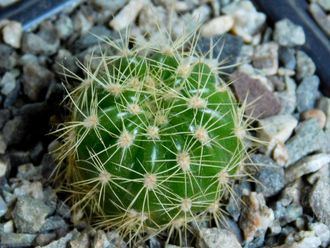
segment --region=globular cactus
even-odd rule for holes
[[[66,181],[66,186],[73,194],[73,206],[84,210],[96,226],[104,228],[116,228],[125,236],[133,237],[157,234],[166,229],[171,233],[177,230],[188,229],[189,223],[213,217],[217,220],[221,214],[220,203],[231,191],[231,181],[241,175],[241,164],[246,155],[246,150],[243,140],[246,135],[246,128],[241,111],[228,86],[219,79],[219,64],[199,54],[193,38],[191,43],[170,41],[164,46],[154,43],[130,48],[127,39],[118,42],[107,39],[108,44],[117,50],[117,54],[96,56],[98,63],[94,70],[84,66],[85,78],[75,77],[82,81],[80,85],[68,94],[70,101],[70,120],[57,131],[61,133],[59,140],[64,143],[60,149],[64,175],[61,179]]]

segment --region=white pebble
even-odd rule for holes
[[[11,21],[3,28],[2,33],[4,42],[15,48],[20,48],[23,29],[21,23],[13,21]]]
[[[234,19],[230,16],[221,16],[211,20],[202,26],[201,31],[202,36],[209,37],[217,35],[220,35],[225,33],[232,29],[232,28],[234,24]]]

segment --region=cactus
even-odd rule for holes
[[[189,223],[210,218],[219,221],[222,211],[219,204],[231,193],[231,181],[241,175],[242,162],[246,156],[246,149],[243,141],[247,132],[246,123],[243,119],[243,115],[228,86],[219,77],[220,64],[200,54],[196,48],[196,35],[175,42],[167,40],[164,45],[152,43],[129,48],[128,39],[122,39],[118,41],[106,40],[106,43],[117,50],[115,55],[102,54],[93,58],[98,62],[95,68],[81,67],[85,73],[85,78],[70,74],[82,83],[68,94],[70,115],[69,120],[57,130],[61,144],[59,155],[62,164],[60,178],[72,194],[73,208],[82,209],[95,225],[102,228],[115,228],[131,240],[135,237],[155,235],[167,229],[171,233],[189,229]]]

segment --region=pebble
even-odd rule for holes
[[[313,231],[314,232],[316,237],[319,237],[322,243],[322,246],[325,247],[330,243],[330,231],[328,226],[322,223],[318,222],[313,222],[315,223],[310,223],[308,226],[309,230]]]
[[[68,226],[64,220],[59,216],[58,216],[54,215],[56,216],[52,216],[46,219],[45,223],[42,226],[40,230],[40,232],[46,232],[53,231],[57,229],[64,228],[62,229],[67,229],[68,227]]]
[[[281,226],[284,226],[295,221],[297,218],[301,217],[303,213],[303,209],[302,206],[296,203],[292,203],[287,206],[284,206],[280,203],[282,202],[276,202],[276,206],[274,210],[275,218],[279,220]]]
[[[281,166],[283,166],[287,163],[288,159],[288,152],[286,147],[284,143],[280,142],[278,142],[275,147],[273,151],[272,157],[277,164]]]
[[[295,70],[296,66],[296,61],[295,50],[292,48],[286,47],[282,47],[282,45],[279,49],[279,60],[284,67],[291,70]]]
[[[9,70],[13,69],[17,62],[17,56],[12,47],[9,46],[4,44],[0,44],[0,57],[3,58],[7,58],[5,59],[1,59],[0,62],[0,72],[5,72]]]
[[[279,65],[278,64],[278,51],[279,47],[278,44],[277,44],[273,42],[269,42],[258,46],[256,47],[253,58],[253,66],[258,69],[259,69],[266,75],[272,75],[276,74]]]
[[[296,108],[296,89],[297,87],[295,81],[291,78],[287,76],[286,76],[284,81],[285,85],[285,90],[281,92],[276,92],[275,94],[278,98],[281,104],[281,109],[280,114],[293,114]]]
[[[111,15],[121,8],[126,4],[127,0],[112,0],[111,2],[107,0],[92,0],[92,3],[101,8],[104,10],[109,11]]]
[[[252,241],[255,237],[259,237],[264,235],[268,227],[270,227],[274,219],[274,215],[273,210],[267,207],[263,195],[260,193],[252,192],[247,196],[243,196],[242,201],[243,199],[243,207],[239,221],[239,225],[243,232],[244,240],[247,242]]]
[[[39,233],[34,242],[36,246],[43,246],[48,244],[54,240],[55,239],[56,239],[57,234],[53,232],[54,233]]]
[[[285,176],[286,182],[291,182],[300,177],[307,174],[312,173],[317,171],[330,162],[330,155],[322,153],[318,154],[307,156],[295,163],[295,164],[291,165],[287,168],[285,172]]]
[[[279,101],[275,95],[269,90],[257,79],[252,78],[251,76],[245,73],[239,72],[235,72],[232,76],[233,83],[234,89],[239,100],[242,104],[246,99],[246,103],[248,107],[244,112],[249,116],[262,119],[271,116],[278,114],[281,110],[281,106]]]
[[[321,242],[319,238],[314,236],[308,236],[310,237],[305,237],[301,240],[297,242],[289,243],[287,243],[283,245],[274,247],[275,248],[319,248]]]
[[[258,12],[250,1],[237,1],[239,2],[234,2],[226,6],[222,10],[222,12],[233,17],[235,21],[234,20],[233,32],[239,36],[242,37],[245,42],[252,42],[253,36],[257,34],[260,30],[264,24],[266,20],[266,16],[264,13]]]
[[[251,158],[256,167],[256,171],[253,176],[256,180],[256,192],[261,193],[266,197],[270,197],[275,195],[282,190],[285,184],[284,173],[284,169],[267,156],[259,154],[254,154]]]
[[[320,127],[318,121],[315,119],[311,119],[300,123],[297,127],[295,131],[295,135],[286,143],[287,151],[288,149],[289,158],[286,167],[296,162],[306,155],[313,152],[323,150],[328,144],[327,137]]]
[[[61,39],[64,40],[68,38],[72,35],[74,31],[74,27],[72,21],[69,16],[62,14],[64,15],[60,15],[58,19],[55,23],[55,27],[58,34]]]
[[[89,16],[84,16],[86,15],[82,12],[76,12],[74,16],[73,17],[73,29],[80,34],[86,34],[93,26],[93,18]]]
[[[260,129],[257,129],[257,135],[261,141],[265,141],[267,145],[266,154],[270,154],[278,143],[285,143],[289,138],[299,122],[291,115],[284,114],[286,115],[278,115],[259,120],[258,123]]]
[[[92,247],[97,248],[106,248],[110,246],[110,243],[107,238],[106,234],[102,230],[98,230],[94,236],[94,238],[93,242]]]
[[[3,135],[0,133],[0,154],[5,154],[5,153],[7,149],[7,144],[4,139]],[[0,172],[0,176],[1,178],[1,174]]]
[[[41,201],[27,196],[17,197],[17,202],[15,207],[13,211],[13,219],[16,227],[19,232],[26,233],[34,233],[39,231],[45,222],[45,218],[50,212],[50,208]]]
[[[16,87],[16,79],[17,73],[11,72],[10,71],[5,73],[0,82],[1,89],[1,93],[5,95],[9,95]]]
[[[134,36],[139,37],[137,36],[143,37],[143,33],[149,33],[152,35],[157,35],[157,33],[162,32],[167,32],[163,26],[158,24],[168,22],[169,20],[168,14],[165,9],[161,6],[156,7],[152,3],[148,2],[141,10],[138,19],[139,27],[137,28],[138,32],[139,33]],[[206,9],[200,9],[200,11],[196,10],[194,12],[196,11],[198,15],[200,14],[205,16],[201,16],[197,17],[192,13],[193,18],[208,18],[208,17],[210,10],[208,5]],[[152,20],[152,22],[149,21]],[[202,19],[201,22],[202,24]]]
[[[55,40],[54,43],[48,43],[50,42],[44,40],[41,36],[33,33],[24,33],[23,36],[22,44],[22,48],[24,52],[30,53],[38,55],[42,54],[43,55],[51,55],[55,54],[59,46],[59,40]]]
[[[88,248],[90,247],[90,243],[88,234],[85,232],[81,233],[77,236],[78,237],[72,239],[69,243],[70,248]]]
[[[6,214],[8,209],[7,205],[3,198],[2,198],[0,194],[0,218]]]
[[[211,9],[208,5],[204,4],[206,5],[201,5],[201,6],[193,10],[192,15],[192,16],[196,22],[203,23],[208,20],[211,14]],[[215,3],[214,1],[213,3]]]
[[[106,233],[108,241],[110,242],[110,247],[123,248],[127,248],[127,244],[124,241],[122,237],[117,231],[113,230]]]
[[[200,248],[241,248],[241,246],[237,239],[235,235],[229,231],[225,229],[213,228],[204,228],[200,230],[199,234],[199,238],[197,242],[197,247]]]
[[[317,0],[317,3],[320,4],[320,5],[324,10],[329,11],[330,11],[330,1],[328,0]]]
[[[309,10],[314,18],[314,19],[323,30],[329,37],[330,34],[330,21],[328,16],[325,12],[319,5],[315,3],[311,3],[309,6]]]
[[[233,190],[234,194],[230,196],[228,203],[226,205],[226,210],[231,217],[236,221],[238,221],[239,217],[240,217],[242,205],[242,201],[237,201],[237,197],[241,198],[244,195],[248,195],[251,191],[251,187],[249,183],[244,181],[237,185],[235,185],[233,186]]]
[[[0,159],[0,179],[4,177],[7,173],[9,169],[9,164],[7,160]]]
[[[147,2],[146,0],[132,0],[123,8],[122,8],[120,12],[111,20],[109,25],[115,30],[118,31],[123,29],[129,26],[136,18],[141,10]]]
[[[10,111],[7,109],[0,109],[0,129],[2,129],[5,123],[9,120],[10,116]]]
[[[286,47],[290,47],[299,46],[304,44],[306,40],[304,31],[302,27],[295,24],[291,21],[288,19],[283,19],[283,20],[276,22],[273,37],[276,42],[282,46]]]
[[[315,73],[316,69],[315,63],[313,61],[305,52],[301,51],[297,51],[296,55],[297,65],[297,69],[296,67],[297,73],[297,79],[303,79],[306,77],[311,76]]]
[[[311,109],[311,110],[304,112],[301,115],[302,120],[308,120],[312,118],[314,118],[318,120],[321,129],[323,129],[324,128],[326,124],[327,118],[325,114],[322,110],[318,109]]]
[[[21,143],[24,139],[26,136],[28,131],[27,128],[25,120],[22,116],[15,116],[14,119],[7,121],[3,129],[3,134],[4,140],[7,145],[8,146],[21,144]]]
[[[21,44],[22,35],[23,33],[23,29],[21,23],[14,21],[9,21],[2,30],[2,34],[4,42],[11,46],[15,48],[20,48]]]
[[[297,96],[297,109],[300,113],[311,109],[315,106],[316,100],[320,97],[320,93],[318,89],[320,82],[320,81],[318,77],[314,75],[315,76],[309,76],[304,78],[297,88],[296,92]]]
[[[232,29],[232,28],[234,24],[234,20],[232,16],[227,15],[223,16],[222,16],[214,18],[201,26],[201,32],[202,36],[207,37],[211,37],[216,35],[220,35],[225,33]]]
[[[0,243],[2,246],[0,247],[31,247],[36,236],[36,234],[32,234],[14,233],[0,233]]]
[[[330,188],[330,184],[327,178],[322,178],[317,181],[312,190],[310,196],[309,200],[310,206],[318,220],[323,223],[330,227],[330,191],[329,193]]]
[[[49,245],[41,246],[37,246],[37,248],[66,248],[69,241],[75,238],[79,233],[75,228],[74,230],[68,233],[63,237],[48,244]]]
[[[44,96],[45,98],[46,91],[51,82],[54,80],[54,76],[52,72],[45,68],[37,64],[28,64],[23,67],[23,87],[24,93],[28,96],[30,100],[34,101],[38,101],[43,100]]]
[[[14,231],[14,224],[12,220],[10,220],[8,221],[0,224],[0,233],[13,233]]]

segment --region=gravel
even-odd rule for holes
[[[185,245],[192,247],[235,247],[256,248],[261,247],[298,248],[328,247],[330,243],[329,151],[330,129],[330,99],[319,91],[320,82],[318,78],[315,64],[307,54],[299,49],[306,41],[304,30],[288,19],[280,20],[272,26],[268,24],[265,14],[260,12],[247,0],[192,1],[136,0],[92,0],[76,6],[45,21],[32,31],[23,33],[21,24],[13,21],[2,22],[0,49],[0,69],[0,247],[70,247],[74,248],[95,247],[127,247],[127,243],[116,230],[98,230],[91,226],[76,212],[70,211],[70,205],[62,194],[58,194],[48,179],[55,165],[51,152],[58,144],[49,133],[63,117],[64,108],[59,106],[65,94],[62,82],[69,88],[77,84],[71,80],[67,84],[62,65],[78,75],[83,74],[77,63],[87,64],[92,53],[100,55],[100,47],[105,48],[95,36],[119,38],[117,30],[125,31],[129,25],[136,41],[144,44],[149,39],[157,39],[156,31],[165,32],[171,25],[174,38],[194,28],[193,21],[198,19],[201,24],[201,36],[197,41],[197,51],[204,53],[214,46],[212,59],[217,59],[224,64],[222,79],[233,78],[232,87],[241,103],[248,94],[246,114],[259,119],[252,126],[259,127],[248,135],[258,137],[260,144],[250,156],[255,165],[247,167],[254,180],[243,175],[241,180],[233,183],[233,190],[224,209],[229,213],[224,222],[218,226],[213,223],[202,223],[198,231],[190,236],[192,242]],[[330,6],[328,0],[314,0],[309,9],[318,11],[319,23],[326,30],[329,22],[326,18]],[[166,244],[168,232],[164,231],[162,235],[141,243],[141,247],[180,247],[174,238]],[[245,145],[254,145],[253,140]]]

